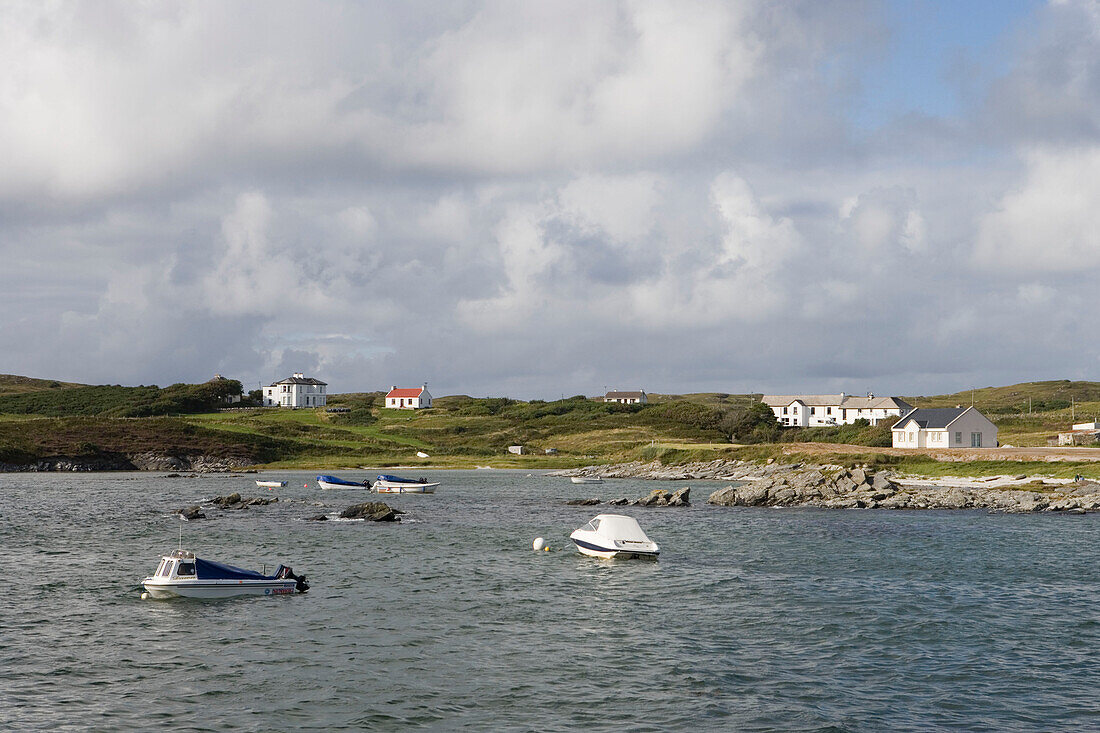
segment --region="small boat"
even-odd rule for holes
[[[649,539],[633,517],[611,514],[600,514],[583,527],[571,533],[570,538],[582,554],[607,559],[657,559],[659,552],[659,546]]]
[[[426,478],[412,479],[389,475],[379,475],[373,485],[373,490],[378,493],[423,493],[430,494],[435,492],[435,488],[439,486],[440,482],[429,482]]]
[[[256,486],[259,487],[274,488],[283,487],[287,486],[287,481],[270,481],[256,480]]]
[[[573,484],[600,484],[604,482],[600,476],[575,476],[570,478]]]
[[[366,481],[360,482],[351,481],[328,475],[318,475],[316,478],[318,485],[323,489],[369,488],[370,484]]]
[[[256,571],[247,570],[196,557],[192,551],[178,550],[169,555],[163,557],[155,573],[142,581],[144,592],[141,597],[163,598],[178,597],[201,598],[225,598],[244,595],[287,595],[306,592],[309,588],[304,575],[295,575],[290,567],[279,565],[275,573],[269,576]]]

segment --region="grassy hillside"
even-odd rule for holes
[[[607,404],[578,396],[547,402],[457,395],[437,398],[432,409],[413,411],[384,409],[383,392],[330,395],[329,405],[348,411],[262,409],[222,412],[213,409],[221,396],[216,385],[174,385],[168,388],[75,385],[9,376],[0,378],[0,461],[20,463],[43,457],[145,452],[234,456],[275,466],[379,466],[399,464],[556,466],[637,459],[673,461],[790,452],[792,443],[836,443],[864,445],[870,450],[890,445],[889,427],[847,426],[779,431],[770,421],[768,429],[739,434],[734,427],[752,402],[752,396],[721,393],[651,396],[650,405]],[[998,424],[1002,444],[1039,447],[1076,417],[1079,422],[1100,415],[1100,383],[1057,381],[973,390],[973,402]],[[970,404],[971,392],[907,399],[919,407]],[[779,445],[737,449],[728,442],[731,432],[755,440],[775,440]],[[521,458],[510,455],[506,447],[519,444],[531,453]],[[415,457],[418,450],[430,454],[426,460]]]
[[[58,390],[86,386],[77,383],[61,382],[53,380],[39,379],[15,375],[0,374],[0,395],[21,394],[51,390]]]

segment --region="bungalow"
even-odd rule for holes
[[[959,406],[954,408],[920,408],[911,410],[901,417],[892,428],[894,448],[957,448],[961,447],[980,448],[997,447],[998,428],[973,406],[964,408]]]
[[[326,388],[328,384],[313,378],[306,378],[303,373],[294,373],[292,377],[281,380],[263,388],[263,406],[276,406],[296,408],[325,406],[327,402]]]
[[[627,392],[621,391],[608,391],[604,397],[604,402],[616,402],[622,404],[647,404],[647,396],[645,392],[641,391],[631,391]]]
[[[432,404],[432,397],[427,389],[427,383],[424,383],[422,388],[400,388],[392,386],[385,399],[386,408],[405,409],[431,408]]]
[[[803,427],[851,424],[860,419],[866,419],[874,426],[882,419],[900,416],[913,408],[899,397],[876,397],[872,392],[862,398],[841,393],[834,395],[764,395],[762,401],[770,407],[781,425]]]

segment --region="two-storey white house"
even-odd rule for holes
[[[614,402],[622,404],[647,404],[647,395],[643,390],[637,391],[608,391],[604,397],[604,402]]]
[[[849,424],[861,419],[867,420],[873,425],[886,418],[900,416],[913,408],[899,397],[876,397],[872,392],[865,397],[858,397],[841,393],[833,395],[764,395],[762,401],[771,408],[780,424],[786,426],[808,427]]]
[[[413,409],[430,408],[432,404],[432,397],[428,391],[426,382],[421,388],[400,388],[395,386],[391,387],[385,398],[385,404],[386,408],[405,409]]]
[[[998,445],[998,427],[972,406],[949,408],[925,408],[913,409],[901,417],[892,427],[894,448],[992,448]]]
[[[281,380],[263,388],[263,406],[275,406],[297,408],[323,406],[327,404],[326,383],[313,378],[306,378],[303,373],[294,373],[292,377]]]

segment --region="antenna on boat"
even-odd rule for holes
[[[181,514],[180,518],[179,529],[179,541],[178,550],[182,551],[182,532],[184,519]]]

